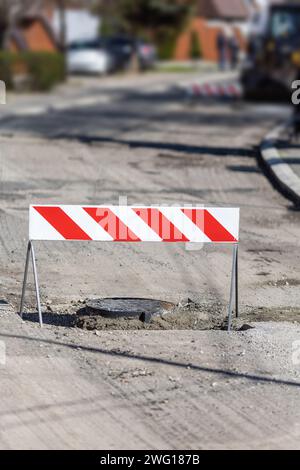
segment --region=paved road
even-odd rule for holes
[[[128,197],[128,204],[187,203],[240,206],[242,211],[241,273],[241,308],[244,321],[296,319],[299,312],[299,213],[273,188],[257,166],[257,147],[264,135],[288,115],[288,110],[272,106],[257,107],[235,103],[213,102],[188,103],[173,88],[174,80],[157,76],[138,85],[133,77],[105,84],[104,89],[93,82],[84,94],[97,96],[97,104],[87,101],[71,106],[58,108],[6,117],[1,122],[0,140],[1,144],[1,296],[12,305],[0,311],[0,331],[7,348],[7,365],[1,367],[2,385],[0,448],[181,448],[299,447],[299,366],[292,363],[293,342],[299,338],[299,325],[263,323],[247,333],[234,332],[230,337],[223,331],[121,332],[83,332],[64,327],[73,304],[88,296],[119,295],[159,297],[177,302],[188,296],[224,316],[227,302],[231,254],[228,248],[188,251],[176,246],[147,246],[71,244],[40,244],[37,249],[43,303],[60,314],[61,321],[52,321],[48,314],[46,328],[41,332],[34,321],[23,322],[16,316],[26,247],[28,203],[118,203],[119,197]],[[30,307],[35,306],[32,290],[28,298]]]

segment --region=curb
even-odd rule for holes
[[[292,201],[298,207],[300,207],[300,179],[287,162],[281,158],[279,149],[278,148],[279,141],[286,138],[287,133],[289,133],[293,124],[293,119],[290,120],[276,128],[267,135],[260,145],[260,152],[263,163],[268,172],[268,173],[284,195]]]

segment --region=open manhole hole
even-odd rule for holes
[[[134,298],[108,298],[104,299],[95,299],[87,302],[84,314],[86,316],[100,316],[109,319],[137,319],[148,324],[154,316],[159,316],[166,312],[171,312],[175,307],[174,303],[158,300]]]

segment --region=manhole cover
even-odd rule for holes
[[[138,317],[142,322],[150,322],[152,317],[162,315],[164,312],[173,310],[175,306],[173,303],[158,300],[131,298],[108,298],[106,299],[97,299],[86,302],[86,315],[90,315],[92,316],[99,315],[106,318],[134,318]]]

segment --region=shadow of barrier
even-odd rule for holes
[[[35,241],[87,241],[131,243],[157,242],[170,243],[190,243],[203,244],[210,243],[231,245],[233,249],[230,294],[228,310],[228,331],[231,331],[232,316],[234,309],[238,318],[238,255],[239,233],[239,208],[233,208],[173,207],[155,206],[150,207],[132,206],[80,206],[66,205],[52,206],[48,205],[36,206],[31,205],[29,209],[29,236],[20,309],[20,315],[23,316],[24,304],[29,264],[31,258],[33,269],[37,306],[39,317],[40,326],[43,327],[43,320],[34,245]]]

